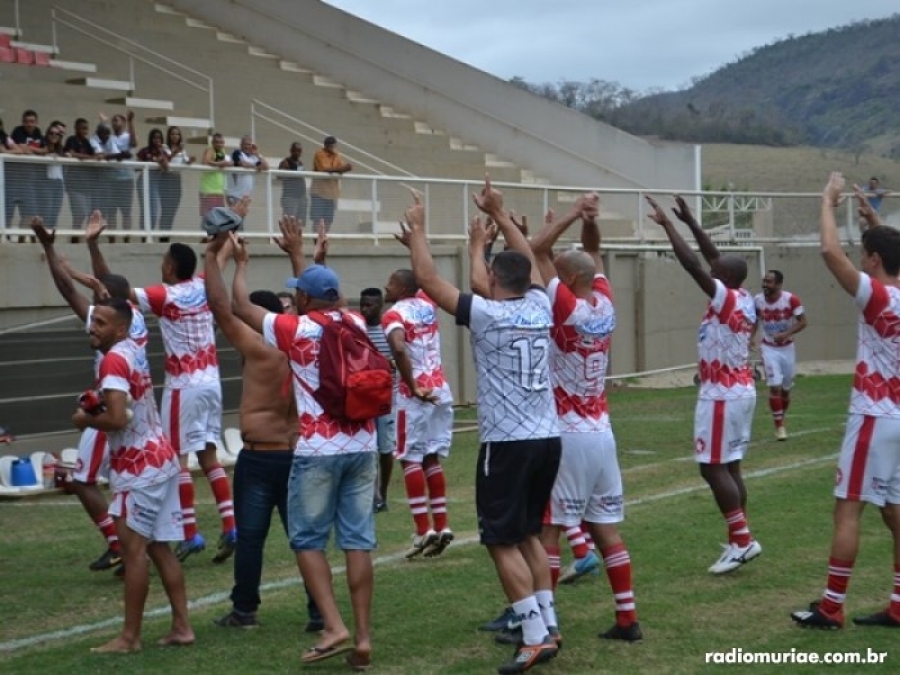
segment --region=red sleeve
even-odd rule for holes
[[[889,305],[890,301],[889,293],[884,285],[873,278],[871,279],[872,293],[863,311],[864,318],[867,324],[872,325]]]
[[[406,326],[402,315],[398,311],[391,309],[382,316],[381,323],[382,328],[387,336],[389,331],[397,328],[401,328],[405,331]]]
[[[121,378],[128,381],[130,377],[130,372],[128,364],[125,358],[118,354],[111,352],[105,355],[100,363],[99,374],[99,379],[101,382],[108,377]]]
[[[611,286],[608,279],[602,275],[597,275],[594,279],[592,288],[595,292],[599,293],[607,298],[611,301],[613,300],[613,295]]]
[[[167,291],[164,285],[158,285],[145,288],[144,291],[146,295],[150,309],[156,316],[162,316],[167,296]]]
[[[802,303],[796,295],[792,294],[790,300],[790,307],[792,311],[802,307]]]
[[[562,326],[575,310],[577,302],[577,298],[567,286],[560,281],[557,285],[553,306],[553,322],[555,326]]]
[[[288,353],[292,348],[296,338],[300,317],[292,315],[275,315],[274,322],[274,333],[276,341],[276,347],[283,352]]]

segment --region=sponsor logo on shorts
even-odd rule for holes
[[[603,511],[614,513],[621,512],[624,503],[624,499],[623,495],[616,495],[612,496],[605,496],[600,499],[600,506]]]
[[[839,467],[836,471],[835,481],[835,485],[837,486],[841,485],[841,484],[843,480],[843,473],[842,471]]]
[[[702,454],[705,452],[706,446],[705,442],[703,438],[695,438],[695,454]]]
[[[883,497],[887,492],[887,485],[888,481],[877,477],[873,477],[871,485],[873,491],[876,496]]]

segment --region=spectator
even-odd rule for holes
[[[159,222],[161,210],[161,196],[160,187],[163,174],[168,171],[169,161],[169,151],[165,145],[162,130],[155,128],[149,132],[147,146],[139,151],[137,158],[143,162],[154,162],[159,165],[159,169],[151,169],[149,175],[149,212],[150,222],[149,227],[144,223],[145,210],[143,206],[143,179],[138,184],[138,193],[141,209],[141,225],[144,230],[154,230],[159,229]]]
[[[116,228],[117,215],[120,211],[122,215],[122,229],[127,230],[132,229],[132,213],[135,173],[133,169],[123,167],[115,169],[110,177],[109,194],[110,198],[109,202],[110,212],[105,216],[111,227]],[[111,130],[110,141],[113,151],[105,157],[108,161],[118,161],[129,160],[133,159],[133,150],[137,145],[137,139],[133,124],[134,112],[129,110],[126,117],[121,114],[114,115],[111,120]]]
[[[4,153],[18,154],[19,150],[9,135],[5,132],[2,120],[0,120],[0,153]]]
[[[200,190],[199,201],[201,218],[205,217],[210,210],[216,207],[225,206],[225,174],[221,171],[205,171],[200,180]],[[232,162],[226,155],[224,151],[224,138],[222,134],[217,133],[212,136],[212,145],[206,149],[202,160],[204,165],[221,169],[228,166],[232,166]]]
[[[182,193],[182,179],[180,171],[169,171],[163,172],[160,176],[160,197],[161,203],[160,230],[169,231],[173,229],[174,219],[180,204]],[[168,149],[170,166],[184,166],[194,163],[195,157],[189,156],[184,146],[182,132],[178,126],[170,126],[166,133],[166,145]],[[168,243],[168,236],[160,239]]]
[[[284,314],[296,316],[297,314],[297,309],[294,294],[287,292],[279,292],[277,295],[281,303]]]
[[[102,211],[101,205],[93,198],[95,187],[99,182],[101,172],[97,169],[84,166],[66,166],[64,172],[64,181],[73,220],[73,229],[82,229],[90,213],[95,209]],[[75,133],[66,140],[64,150],[66,156],[82,160],[96,160],[96,150],[89,136],[89,122],[83,118],[78,118],[75,122],[74,129]]]
[[[283,214],[297,218],[302,224],[306,222],[308,201],[307,196],[307,188],[305,178],[301,177],[279,177],[282,182],[282,188],[281,205]],[[302,148],[300,142],[295,142],[290,145],[289,156],[281,161],[278,168],[283,171],[305,171],[301,160]]]
[[[889,191],[881,186],[880,181],[877,177],[871,177],[865,190],[863,191],[866,196],[871,207],[876,214],[880,213],[880,209],[882,204],[883,198],[889,195]]]
[[[352,165],[346,161],[336,150],[336,140],[334,136],[329,136],[324,139],[323,147],[316,152],[314,156],[313,171],[336,174],[336,178],[314,178],[311,187],[311,219],[317,223],[320,219],[325,221],[326,230],[330,230],[333,220],[340,189],[339,176],[352,170]]]
[[[60,163],[54,162],[47,165],[44,174],[37,183],[37,192],[38,210],[45,226],[50,229],[56,229],[62,204],[64,189],[63,167]],[[45,133],[44,144],[48,156],[60,157],[64,155],[63,130],[57,126],[51,125]]]
[[[37,183],[43,176],[44,167],[37,164],[23,163],[10,163],[5,166],[5,213],[7,226],[13,226],[13,217],[17,205],[22,227],[29,223],[32,217],[38,215],[37,196]],[[10,136],[19,154],[32,155],[44,155],[43,137],[38,125],[38,114],[33,110],[26,110],[22,115],[22,124],[14,129]]]
[[[240,148],[235,150],[232,154],[232,162],[234,167],[249,169],[253,169],[257,172],[268,170],[269,166],[266,160],[260,156],[258,148],[249,135],[244,135],[241,140]],[[246,172],[229,173],[228,187],[226,191],[226,198],[230,204],[235,204],[245,197],[252,197],[255,180],[254,174]]]

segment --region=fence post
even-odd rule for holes
[[[730,241],[733,242],[736,240],[735,205],[735,196],[733,190],[734,188],[733,183],[729,183],[728,188],[729,188],[728,203],[729,225]]]
[[[373,177],[371,180],[370,207],[371,217],[371,227],[375,245],[378,246],[379,242],[377,223],[378,211],[378,198],[377,179]]]
[[[146,239],[147,242],[152,242],[152,231],[151,210],[150,206],[151,202],[149,166],[145,165],[141,169],[140,179],[142,186],[142,202],[141,206],[143,217],[143,222]]]
[[[5,240],[5,232],[7,228],[7,225],[5,213],[6,209],[5,200],[5,189],[0,189],[0,241]],[[6,185],[5,171],[6,167],[6,163],[4,158],[0,155],[0,185]]]
[[[646,240],[645,229],[645,210],[644,212],[645,201],[644,196],[642,191],[638,191],[636,194],[637,200],[637,233],[640,243],[644,244]]]
[[[271,173],[267,171],[264,172],[265,178],[266,212],[267,229],[269,234],[273,236],[275,235],[275,231],[274,226],[275,222],[273,196],[273,177]]]

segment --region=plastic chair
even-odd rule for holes
[[[12,456],[4,456],[0,458],[0,485],[8,488],[12,488],[11,469],[12,465],[16,458]]]
[[[68,467],[75,467],[78,459],[78,452],[77,448],[64,448],[60,454],[60,463]]]

